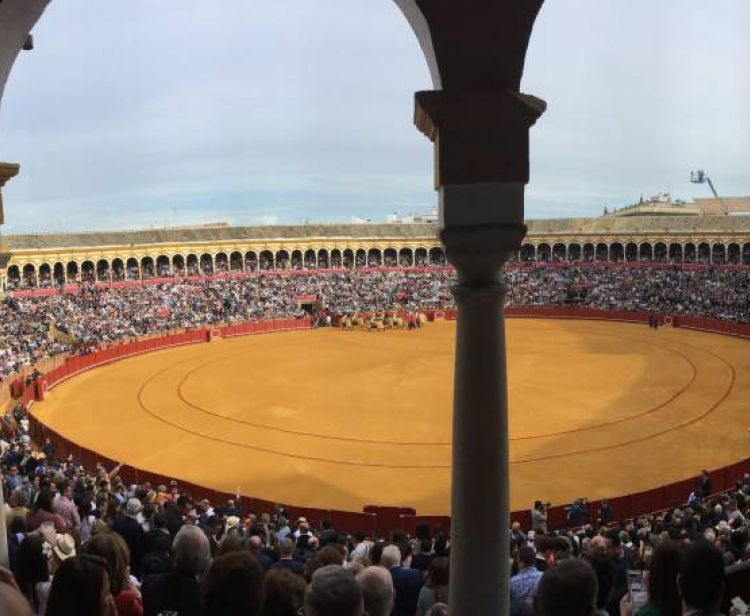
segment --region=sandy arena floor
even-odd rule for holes
[[[260,498],[303,506],[358,510],[365,504],[411,505],[422,515],[449,512],[453,323],[434,323],[417,332],[366,333],[323,330],[252,336],[152,353],[90,371],[58,386],[33,411],[41,420],[70,439],[116,460],[218,489],[243,492]],[[700,468],[717,468],[750,456],[750,341],[665,327],[655,332],[642,325],[603,322],[517,319],[508,322],[511,448],[512,508],[527,508],[538,497],[560,504],[582,494],[594,498],[619,495],[694,476]]]

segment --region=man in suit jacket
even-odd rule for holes
[[[176,535],[173,545],[173,569],[170,573],[147,576],[144,580],[141,588],[145,616],[156,616],[162,613],[174,613],[180,616],[202,616],[201,602],[202,598],[201,580],[208,570],[210,559],[210,548],[208,538],[199,527],[192,525],[184,525]]]
[[[395,601],[391,616],[415,616],[419,594],[423,583],[422,574],[417,570],[403,567],[401,563],[401,551],[396,545],[388,545],[383,550],[381,557],[380,564],[390,571],[395,591]]]
[[[141,512],[142,508],[140,501],[136,498],[131,498],[127,503],[125,516],[118,517],[114,522],[112,526],[112,530],[122,536],[128,546],[130,553],[130,562],[131,572],[140,579],[141,575],[141,561],[145,551],[145,533],[138,517]]]

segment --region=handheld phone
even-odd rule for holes
[[[744,616],[748,614],[748,606],[741,597],[736,597],[731,600],[731,604],[734,609],[741,615],[739,616]]]

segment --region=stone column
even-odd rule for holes
[[[458,614],[506,615],[509,610],[509,455],[505,339],[502,309],[505,292],[502,280],[502,267],[511,252],[519,249],[527,228],[523,223],[524,187],[528,180],[528,130],[547,106],[539,99],[509,90],[471,93],[419,92],[416,98],[416,124],[436,145],[436,183],[439,193],[441,239],[445,245],[448,261],[457,269],[458,281],[454,291],[458,309],[453,410],[451,562],[451,612]]]

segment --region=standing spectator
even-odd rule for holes
[[[90,555],[69,558],[60,565],[53,579],[45,616],[116,616],[117,612],[110,590],[106,562],[102,558]]]
[[[54,512],[58,513],[65,521],[68,531],[78,530],[81,525],[81,520],[79,514],[78,509],[73,501],[73,488],[71,484],[66,481],[59,486],[59,492],[55,495],[52,505]]]
[[[107,564],[110,584],[110,590],[117,608],[118,616],[143,616],[143,608],[140,594],[133,586],[130,579],[129,559],[130,557],[128,547],[123,538],[118,533],[110,532],[96,535],[82,547],[82,553],[95,555],[104,559]]]
[[[687,548],[680,570],[678,581],[679,590],[683,603],[682,616],[720,616],[718,611],[724,587],[725,576],[723,559],[720,552],[712,545],[703,539],[694,543]]]
[[[130,554],[130,564],[132,573],[140,579],[141,575],[141,560],[144,554],[145,534],[138,517],[141,512],[142,508],[140,500],[136,498],[130,498],[127,502],[126,511],[126,515],[117,517],[112,525],[112,530],[120,535],[125,541],[128,547]]]
[[[363,600],[360,588],[351,572],[338,565],[329,565],[316,570],[305,595],[304,610],[305,616],[363,616]]]
[[[542,574],[535,566],[536,554],[533,548],[524,546],[519,549],[517,556],[518,573],[511,578],[511,585],[510,589],[511,599],[511,603],[516,603],[531,602],[536,593]],[[443,598],[442,601],[447,602]]]
[[[362,592],[364,604],[364,609],[368,616],[390,616],[394,603],[394,590],[391,576],[387,570],[382,567],[376,566],[371,566],[364,569],[356,575],[356,580],[359,585]]]
[[[265,575],[265,598],[262,616],[298,616],[304,603],[306,584],[302,576],[283,569],[272,569]]]
[[[235,551],[218,557],[212,564],[206,578],[203,601],[204,609],[203,616],[260,616],[264,598],[264,572],[256,559],[246,551]]]
[[[712,493],[712,482],[709,475],[708,471],[704,469],[701,473],[695,493],[701,499],[707,499]]]
[[[394,545],[388,545],[383,550],[380,560],[380,564],[390,571],[396,596],[392,616],[414,616],[417,608],[419,593],[423,584],[422,577],[419,571],[403,567],[401,563],[401,553],[398,547]]]
[[[537,616],[593,616],[596,612],[597,581],[591,566],[583,559],[568,559],[545,571],[539,583],[536,597],[534,601]]]
[[[431,607],[437,603],[449,604],[449,558],[445,557],[437,557],[431,562],[427,579],[425,584],[419,591],[416,616],[425,616]],[[532,552],[532,569],[534,555],[533,550],[529,550]]]

